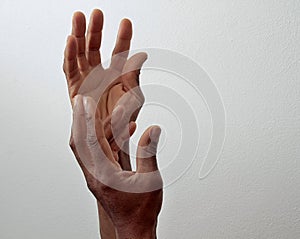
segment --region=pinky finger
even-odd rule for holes
[[[74,36],[69,36],[67,40],[66,49],[65,47],[64,56],[64,60],[63,69],[67,79],[68,83],[71,81],[75,81],[79,79],[80,79],[80,73],[78,68],[77,55],[77,45],[76,40]]]

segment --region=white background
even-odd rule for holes
[[[114,43],[119,21],[124,17],[131,18],[134,26],[133,48],[155,47],[173,50],[189,57],[202,66],[214,81],[223,99],[227,115],[227,133],[224,148],[217,166],[205,180],[198,180],[200,161],[196,161],[183,177],[165,190],[163,208],[159,219],[158,238],[300,238],[300,102],[300,3],[296,0],[269,1],[251,0],[229,0],[219,1],[213,0],[189,1],[177,0],[77,1],[1,0],[0,5],[0,70],[1,93],[0,98],[0,160],[0,239],[18,238],[41,239],[55,238],[90,239],[98,238],[98,225],[95,201],[87,189],[81,172],[68,146],[71,121],[71,111],[62,69],[63,51],[66,38],[70,31],[72,13],[78,9],[89,15],[93,8],[98,7],[104,11],[105,19],[102,48],[103,58],[108,58]],[[185,167],[184,159],[181,164]]]

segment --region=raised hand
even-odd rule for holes
[[[85,97],[78,95],[75,99],[73,110],[73,117],[72,134],[73,138],[71,146],[73,151],[76,156],[83,171],[89,188],[100,203],[115,227],[117,238],[156,238],[156,232],[157,218],[161,208],[162,200],[162,180],[157,166],[156,155],[156,150],[160,132],[160,127],[156,126],[149,127],[140,138],[137,151],[137,172],[123,171],[121,167],[115,159],[106,135],[103,122],[95,117],[97,109],[96,102],[90,97]],[[123,111],[122,107],[120,107],[112,113],[112,122],[115,118],[119,119],[115,125],[115,132],[125,138],[127,134],[122,134],[124,128]],[[95,123],[97,126],[98,133],[96,134]]]
[[[139,71],[147,57],[146,53],[138,53],[127,60],[132,34],[132,24],[127,18],[121,21],[115,47],[112,54],[112,59],[109,68],[106,69],[102,68],[100,51],[103,23],[103,14],[100,10],[96,9],[91,14],[88,30],[86,32],[86,20],[84,14],[80,12],[76,12],[73,17],[72,24],[72,33],[68,38],[65,50],[65,55],[63,68],[66,76],[69,94],[72,106],[74,105],[74,97],[79,94],[90,95],[98,102],[97,107],[97,118],[106,122],[109,126],[109,118],[117,104],[125,104],[133,98],[139,101],[134,110],[126,122],[135,121],[139,111],[144,101],[143,95],[139,87]],[[109,140],[113,152],[114,158],[119,161],[119,165],[125,170],[131,170],[130,160],[128,154],[129,149],[128,142],[124,141],[122,150],[114,144],[114,140]],[[101,229],[102,238],[114,238],[114,228],[98,201]],[[131,135],[136,126],[132,122],[129,124]],[[134,92],[134,98],[130,95]],[[128,106],[124,109],[128,112]],[[104,81],[105,87],[102,86]]]
[[[101,107],[101,118],[104,119],[109,115],[110,115],[120,97],[131,89],[139,85],[139,70],[148,56],[144,53],[138,53],[127,60],[128,53],[132,36],[132,24],[128,19],[124,19],[121,21],[115,47],[112,54],[112,60],[109,69],[103,69],[101,65],[100,47],[101,43],[103,22],[103,13],[96,8],[91,15],[89,26],[86,34],[86,22],[84,14],[80,12],[76,12],[73,17],[72,28],[72,34],[68,38],[65,50],[65,56],[63,68],[66,76],[71,102],[78,93],[80,88],[92,70],[98,67],[98,80],[99,82],[105,78],[112,78],[116,75],[119,76],[110,87],[106,89],[100,100],[100,106],[107,106],[105,107]],[[135,68],[133,71],[129,70]]]

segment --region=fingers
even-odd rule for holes
[[[103,14],[101,10],[97,9],[94,9],[92,13],[90,19],[90,21],[87,34],[87,59],[90,65],[93,66],[100,64],[101,60],[100,53],[99,49],[100,49],[102,35],[103,21]]]
[[[82,72],[88,70],[89,66],[85,53],[86,48],[85,37],[86,26],[86,22],[84,14],[80,12],[76,12],[73,16],[72,25],[72,35],[76,38],[77,46],[77,62],[78,60],[79,70]]]
[[[71,83],[68,81],[74,82],[80,79],[80,74],[78,69],[77,56],[77,45],[76,40],[74,36],[69,36],[67,40],[66,49],[65,47],[64,56],[64,60],[63,69],[67,79],[68,83]]]
[[[95,120],[96,104],[92,98],[88,97],[84,97],[83,99],[83,103],[85,112],[85,117],[87,132],[86,141],[88,148],[89,148],[92,155],[95,159],[102,160],[107,157],[110,160],[114,162],[112,152],[108,143],[105,137],[103,126],[102,124],[97,126],[99,129],[98,133],[99,133],[97,138],[97,136],[95,128]]]
[[[129,136],[131,137],[134,133],[136,129],[137,126],[135,122],[130,122],[129,125]]]
[[[115,47],[112,54],[111,68],[121,71],[127,59],[128,53],[129,48],[130,50],[130,44],[132,37],[132,25],[129,19],[123,19],[120,24],[116,42]]]
[[[156,158],[157,146],[158,143],[161,130],[159,126],[151,126],[144,132],[140,139],[138,144],[137,155],[137,173],[144,173],[156,171],[158,170],[157,162]]]
[[[95,9],[92,13],[90,19],[89,27],[87,33],[87,37],[85,37],[86,29],[86,20],[84,14],[81,12],[75,12],[73,16],[72,25],[72,35],[75,37],[77,45],[77,60],[79,71],[83,72],[89,69],[90,66],[95,66],[101,63],[100,51],[99,51],[101,44],[103,24],[103,14],[101,10]],[[120,24],[117,38],[114,50],[113,51],[112,56],[111,68],[121,71],[127,59],[128,55],[128,51],[130,47],[130,43],[132,38],[132,25],[129,19],[123,19]]]

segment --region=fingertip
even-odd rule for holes
[[[157,160],[156,156],[157,150],[157,146],[158,138],[161,132],[160,127],[156,126],[150,126],[144,133],[140,139],[137,150],[137,172],[140,173],[145,173],[154,171],[158,170]],[[155,138],[155,141],[153,141],[153,138]]]
[[[86,27],[86,21],[85,16],[82,12],[78,11],[73,14],[72,23],[73,27],[72,28],[72,34],[78,37],[84,35]]]
[[[94,9],[91,14],[90,21],[91,22],[92,22],[94,26],[97,30],[101,30],[103,27],[103,22],[104,18],[103,13],[100,9]]]
[[[76,40],[74,36],[72,35],[68,35],[67,40],[67,42],[72,42],[70,41],[74,42],[73,41],[75,42]]]
[[[153,126],[151,126],[147,128],[142,135],[139,140],[138,146],[139,146],[143,147],[148,146],[151,141],[150,136],[150,131],[152,127]]]
[[[120,23],[119,31],[118,36],[121,39],[130,40],[132,37],[132,24],[130,20],[126,18],[124,18]]]
[[[84,18],[85,18],[85,16],[83,12],[79,11],[75,11],[73,14],[73,19]]]
[[[139,141],[138,145],[142,147],[145,147],[149,145],[149,144],[154,145],[156,145],[158,143],[161,132],[161,128],[157,125],[155,125],[147,128],[142,135]]]
[[[90,15],[96,16],[102,19],[100,20],[103,20],[103,12],[99,9],[93,9],[92,14]]]
[[[148,54],[145,52],[139,52],[135,54],[129,59],[134,62],[132,62],[132,64],[136,65],[137,68],[140,69],[145,61],[148,59]]]
[[[64,51],[65,60],[68,59],[69,59],[70,51],[72,49],[71,46],[72,43],[71,36],[72,35],[67,36],[66,43],[66,45]]]
[[[77,46],[75,37],[73,35],[69,35],[67,38],[67,45],[66,50],[71,50],[75,49],[75,51]]]
[[[133,71],[140,70],[142,67],[144,63],[148,58],[148,56],[146,52],[138,52],[130,57],[126,63],[124,67],[123,71],[125,74]]]
[[[136,53],[138,54],[140,59],[144,61],[146,61],[148,58],[148,54],[145,52],[138,52],[140,53]]]
[[[127,25],[125,26],[132,27],[132,23],[130,19],[126,18],[124,18],[122,19],[120,24]]]
[[[133,135],[137,127],[136,123],[133,121],[132,120],[129,124],[129,131],[130,137]]]
[[[71,35],[68,35],[66,41],[66,43],[68,43]]]
[[[152,126],[150,130],[149,135],[151,142],[153,142],[158,143],[161,132],[161,128],[159,126],[155,125],[156,126]]]
[[[73,13],[73,17],[72,20],[73,24],[77,25],[78,23],[82,23],[84,22],[85,24],[85,17],[84,13],[80,11],[77,11]]]

